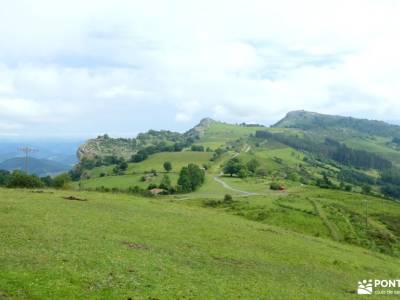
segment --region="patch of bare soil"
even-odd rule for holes
[[[149,247],[148,246],[143,244],[131,242],[125,241],[121,243],[127,246],[127,247],[131,249],[144,250],[149,250]]]
[[[86,201],[88,200],[84,198],[80,198],[75,196],[64,196],[66,197],[61,197],[66,200],[82,201]]]

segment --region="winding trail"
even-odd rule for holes
[[[222,187],[228,190],[230,190],[239,193],[244,196],[246,196],[259,195],[259,194],[252,192],[250,192],[234,188],[228,184],[220,178],[222,174],[218,175],[220,176],[215,176],[214,179],[217,182],[222,185]]]
[[[261,195],[258,193],[250,192],[234,188],[220,178],[222,177],[220,176],[225,175],[221,172],[218,176],[214,176],[213,180],[214,179],[217,182],[222,185],[222,187],[228,190],[236,192],[242,195],[242,196],[246,196]],[[246,144],[244,147],[244,150],[241,152],[247,153],[251,148],[252,147]],[[231,159],[235,158],[240,155],[240,152],[237,152],[233,155],[232,155]]]

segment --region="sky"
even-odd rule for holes
[[[391,121],[400,121],[400,2],[396,0],[298,0],[263,1],[247,0],[158,1],[112,0],[15,0],[3,2],[0,16],[0,138],[43,138],[48,137],[85,138],[107,133],[113,136],[132,136],[149,129],[163,129],[186,131],[205,116],[227,122],[241,122],[271,124],[283,117],[288,111],[304,109],[317,112]]]

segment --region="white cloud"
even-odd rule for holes
[[[290,110],[301,109],[382,119],[400,119],[398,78],[400,74],[400,41],[400,2],[392,0],[267,1],[245,0],[231,1],[130,1],[126,0],[106,1],[89,0],[85,1],[16,0],[5,4],[0,13],[0,116],[8,122],[17,123],[20,127],[6,129],[18,133],[42,133],[52,130],[58,134],[72,132],[95,131],[132,132],[144,128],[164,128],[168,121],[175,121],[170,129],[183,129],[200,118],[209,115],[226,121],[272,123]]]

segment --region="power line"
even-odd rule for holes
[[[17,149],[25,154],[25,158],[24,165],[25,173],[28,174],[29,162],[29,154],[33,152],[38,152],[38,150],[36,149],[31,148],[27,146]]]

